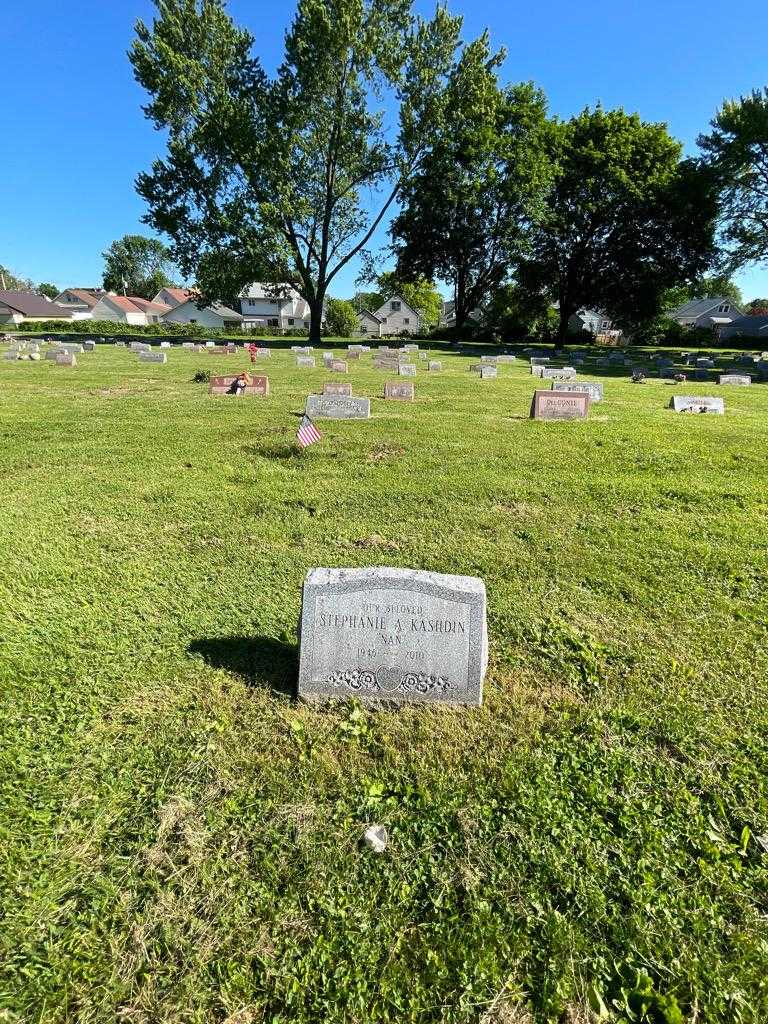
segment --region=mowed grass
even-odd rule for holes
[[[442,353],[443,373],[418,372],[414,404],[382,401],[384,375],[365,358],[346,377],[296,368],[291,353],[272,349],[269,399],[212,398],[190,379],[199,367],[218,374],[249,366],[245,355],[217,357],[172,349],[167,366],[142,364],[128,350],[101,346],[73,367],[0,361],[0,537],[1,818],[0,1020],[12,1022],[483,1022],[489,1024],[562,1021],[761,1022],[768,1020],[768,857],[758,839],[768,833],[768,490],[768,384],[744,388],[688,383],[678,391],[725,396],[726,416],[674,415],[667,407],[673,386],[604,375],[605,399],[583,423],[541,423],[527,418],[536,382],[519,361],[484,383],[468,372],[470,358]],[[395,565],[483,577],[489,600],[490,665],[480,710],[301,705],[293,697],[301,581],[309,567]],[[370,422],[319,422],[324,441],[300,455],[293,440],[305,396],[329,379],[347,379],[373,402]],[[361,832],[373,821],[387,826],[392,842],[381,857],[361,847]]]

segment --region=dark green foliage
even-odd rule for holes
[[[711,174],[690,161],[681,161],[681,145],[670,137],[664,125],[642,122],[637,115],[599,108],[585,111],[566,122],[552,121],[545,143],[555,172],[543,212],[530,233],[530,246],[518,265],[518,282],[533,295],[550,294],[559,302],[561,336],[565,336],[569,319],[580,307],[606,312],[618,326],[633,328],[661,312],[663,293],[671,287],[698,279],[711,263],[714,253],[714,224],[718,204]]]
[[[192,379],[194,383],[206,383],[210,382],[211,375],[210,371],[203,369],[196,370]]]
[[[541,137],[544,128],[546,105],[543,93],[528,83],[500,89],[496,75],[505,53],[492,54],[487,32],[464,49],[449,78],[445,99],[445,116],[419,171],[404,184],[401,210],[391,227],[400,278],[420,276],[449,281],[455,303],[456,331],[463,331],[473,310],[485,303],[490,293],[508,279],[513,262],[524,244],[525,231],[535,211],[551,171]]]
[[[132,295],[149,300],[153,299],[161,289],[172,285],[173,281],[169,275],[172,264],[170,249],[159,240],[138,235],[127,235],[113,243],[103,254],[105,265],[103,277],[103,285],[105,289],[121,294]]]
[[[728,272],[747,264],[765,262],[768,257],[768,86],[736,101],[726,101],[712,122],[710,134],[698,138],[708,166],[714,171],[721,189],[724,262]]]
[[[358,315],[354,303],[342,299],[328,298],[326,305],[326,325],[328,333],[332,336],[347,338],[351,337],[356,331],[358,327]]]
[[[36,290],[39,294],[43,295],[52,300],[62,291],[54,284],[44,282],[39,284]]]

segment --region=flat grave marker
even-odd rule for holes
[[[698,413],[723,415],[725,410],[724,399],[719,397],[708,397],[684,395],[675,395],[671,398],[669,407],[675,412],[682,413]]]
[[[363,702],[434,703],[480,706],[488,656],[485,587],[481,579],[398,568],[383,567],[358,569],[310,569],[303,584],[301,617],[299,625],[300,660],[298,692],[301,698],[355,698]]]
[[[603,386],[602,382],[583,381],[584,382],[568,381],[552,381],[551,391],[564,392],[584,393],[589,395],[592,402],[598,402],[603,400]]]
[[[541,375],[542,379],[553,380],[571,380],[577,376],[575,367],[563,367],[559,368],[549,367],[543,367]]]

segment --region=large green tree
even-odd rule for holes
[[[454,296],[457,336],[473,309],[486,301],[490,293],[508,277],[510,266],[524,244],[527,227],[535,213],[548,175],[548,162],[540,141],[547,113],[543,94],[528,83],[501,89],[496,75],[505,53],[492,53],[487,33],[465,47],[450,76],[446,92],[445,115],[439,132],[417,175],[411,177],[404,188],[402,208],[391,229],[401,279],[421,277],[442,280],[450,284]]]
[[[52,300],[62,291],[54,284],[45,282],[41,282],[37,287],[37,292],[42,295]]]
[[[566,336],[569,318],[583,306],[607,312],[621,326],[634,326],[658,314],[666,289],[698,279],[711,263],[714,253],[714,230],[717,202],[711,176],[692,161],[681,160],[681,145],[670,136],[664,124],[642,122],[639,116],[597,107],[565,121],[552,120],[545,145],[555,171],[543,211],[530,234],[530,249],[519,262],[518,282],[535,296],[547,292],[559,303],[559,336]]]
[[[112,243],[108,250],[102,254],[105,262],[103,277],[103,285],[105,289],[122,294],[132,295],[151,300],[162,288],[170,286],[173,282],[169,274],[172,267],[172,255],[170,249],[158,239],[135,235],[127,235]]]
[[[254,280],[294,285],[311,307],[311,340],[319,339],[325,296],[336,275],[367,247],[410,176],[416,171],[443,116],[444,81],[459,43],[460,20],[440,8],[429,22],[414,18],[410,0],[300,0],[285,42],[285,55],[274,79],[268,76],[252,53],[253,35],[233,23],[220,0],[156,0],[158,15],[151,28],[139,22],[131,57],[137,79],[151,95],[145,113],[168,134],[168,154],[138,179],[138,190],[150,205],[149,222],[173,239],[175,259],[188,276],[194,277],[206,298],[228,298]],[[396,114],[394,127],[384,118],[389,104]]]
[[[722,241],[727,269],[732,270],[750,263],[768,261],[768,86],[736,101],[725,102],[713,121],[711,134],[700,136],[699,144],[709,165],[716,173],[721,189],[722,211]]]

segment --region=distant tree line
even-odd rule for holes
[[[149,208],[147,222],[172,240],[171,257],[208,300],[227,300],[252,280],[285,281],[296,287],[311,307],[311,339],[319,338],[321,317],[337,275],[355,258],[374,266],[373,237],[392,211],[390,252],[397,262],[392,277],[357,295],[348,308],[328,307],[348,328],[352,309],[373,307],[391,286],[416,288],[426,323],[435,318],[433,281],[450,285],[458,335],[478,306],[521,331],[567,332],[570,316],[583,307],[598,309],[629,332],[654,322],[676,297],[693,295],[703,282],[714,279],[723,294],[735,270],[768,257],[768,89],[725,103],[699,144],[699,156],[687,158],[666,127],[620,109],[587,108],[568,120],[549,115],[545,95],[532,83],[503,84],[498,78],[506,53],[493,50],[488,33],[462,44],[460,20],[441,6],[429,21],[413,13],[410,0],[299,0],[277,74],[269,75],[254,53],[254,37],[230,18],[222,1],[157,0],[158,14],[151,27],[139,22],[131,57],[136,77],[150,95],[146,115],[169,136],[167,151],[136,183]]]

